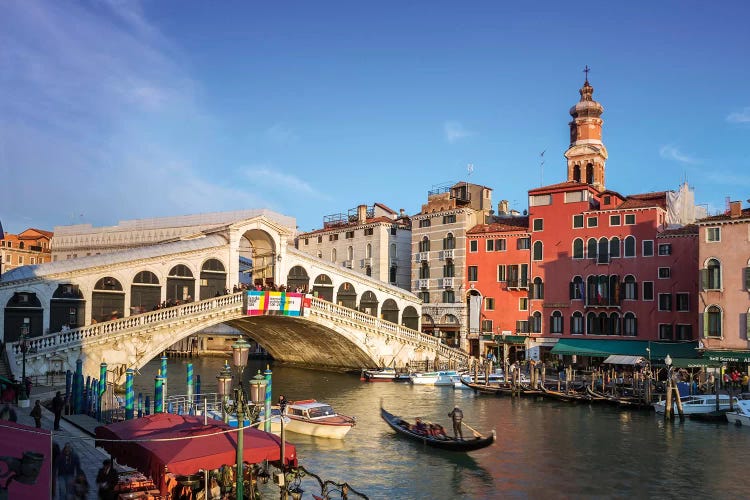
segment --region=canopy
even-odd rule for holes
[[[712,361],[741,363],[746,362],[750,362],[750,350],[741,351],[719,350],[707,350],[704,351],[704,357]]]
[[[236,464],[237,431],[219,434],[232,428],[224,422],[209,418],[206,426],[203,417],[162,413],[158,413],[140,418],[97,427],[94,432],[97,439],[120,440],[140,440],[174,438],[187,438],[167,441],[116,442],[97,441],[97,446],[101,446],[120,462],[135,468],[148,475],[157,483],[161,483],[162,471],[166,470],[177,475],[195,474],[201,469],[215,469],[225,465]],[[280,437],[249,427],[244,429],[244,442],[243,461],[250,463],[258,463],[264,460],[276,461],[280,460]],[[287,463],[296,465],[296,450],[293,445],[285,443],[285,458]]]
[[[565,338],[559,340],[551,350],[551,354],[570,355],[582,355],[605,358],[614,354],[634,356],[641,356],[649,360],[661,362],[668,353],[671,357],[690,358],[698,357],[697,342],[661,342],[641,340],[609,339],[581,339]]]
[[[646,360],[641,356],[619,355],[611,355],[602,362],[606,364],[629,365],[633,365],[640,364]]]

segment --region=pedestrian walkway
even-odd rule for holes
[[[60,424],[60,430],[53,432],[53,441],[61,449],[69,442],[73,450],[78,456],[83,470],[89,483],[89,491],[87,499],[96,500],[98,496],[96,481],[97,474],[102,465],[104,460],[110,458],[109,454],[100,448],[95,448],[93,434],[94,428],[100,424],[95,419],[85,415],[63,415]],[[17,422],[32,427],[36,426],[34,420],[29,414],[38,398],[43,403],[52,399],[58,389],[64,392],[65,388],[38,386],[32,388],[30,399],[30,406],[26,408],[20,408],[15,405],[11,405],[17,415]],[[43,405],[42,420],[42,429],[53,429],[54,421],[54,414]],[[117,470],[132,470],[125,467],[118,466]]]

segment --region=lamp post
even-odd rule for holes
[[[226,424],[228,421],[228,414],[226,410],[227,402],[227,398],[231,389],[232,374],[229,365],[225,362],[224,366],[217,376],[217,390],[221,399],[222,418]]]
[[[19,407],[29,407],[29,397],[26,393],[25,387],[26,383],[26,355],[28,351],[27,338],[30,329],[29,320],[28,318],[24,318],[24,322],[20,329],[20,347],[22,354],[22,376],[18,399],[19,401]]]

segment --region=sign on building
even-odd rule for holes
[[[250,316],[263,315],[301,316],[304,294],[272,291],[258,291],[252,290],[247,292],[247,307],[246,314]]]

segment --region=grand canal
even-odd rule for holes
[[[590,498],[747,498],[750,494],[747,479],[750,450],[750,429],[690,421],[665,422],[653,413],[624,411],[607,407],[474,395],[469,391],[391,383],[363,383],[354,375],[272,366],[274,400],[282,393],[290,400],[313,398],[332,404],[337,411],[357,417],[357,425],[343,441],[319,439],[288,433],[287,440],[297,445],[300,464],[325,479],[348,483],[372,499]],[[495,446],[465,455],[427,449],[398,437],[379,417],[380,400],[390,412],[406,417],[420,416],[449,426],[448,412],[456,405],[463,409],[466,422],[479,431],[497,430],[498,440]],[[195,373],[201,375],[203,392],[213,392],[223,358],[169,359],[169,394],[185,394],[185,365],[192,361]],[[135,379],[136,392],[152,395],[158,360],[152,360]],[[250,361],[245,380],[266,366],[264,362]],[[310,482],[301,484],[308,493],[317,492]]]

